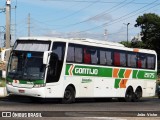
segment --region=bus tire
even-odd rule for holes
[[[75,100],[75,92],[73,88],[74,87],[69,86],[65,89],[64,96],[62,99],[62,103],[65,104],[69,104],[74,102]]]
[[[140,99],[142,96],[142,91],[140,87],[138,87],[135,92],[134,94],[133,101],[136,102],[140,101]]]
[[[125,94],[125,101],[128,102],[132,102],[134,93],[132,87],[128,87]]]

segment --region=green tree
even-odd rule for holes
[[[128,42],[128,43],[125,41],[124,41],[119,42],[125,46],[125,47],[134,48],[145,48],[145,44],[141,41],[133,42]]]
[[[144,46],[143,47],[148,49],[152,49],[156,51],[159,55],[160,53],[160,16],[157,15],[153,13],[149,13],[147,14],[143,14],[143,15],[138,17],[136,21],[137,23],[136,22],[135,27],[140,27],[141,29],[142,41],[144,44]]]
[[[131,47],[136,48],[146,48],[146,45],[142,42],[144,41],[138,41],[134,42],[131,42]]]
[[[127,41],[129,42],[125,41],[122,41],[118,43],[125,45],[123,46],[127,47],[131,47],[131,42]]]
[[[147,14],[143,14],[143,15],[138,17],[136,21],[137,23],[136,22],[135,27],[140,27],[141,29],[142,41],[145,45],[144,48],[152,49],[156,51],[158,56],[158,73],[160,73],[160,16],[155,14],[156,13],[149,13]]]

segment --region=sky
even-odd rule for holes
[[[12,43],[19,37],[28,36],[28,25],[29,13],[30,15],[30,36],[46,36],[68,38],[89,38],[101,40],[105,40],[114,42],[118,42],[127,40],[127,23],[131,23],[128,26],[128,35],[129,41],[135,36],[137,36],[140,32],[140,28],[133,27],[135,26],[137,17],[142,15],[146,13],[155,13],[160,15],[160,0],[11,0],[11,23]],[[5,4],[6,0],[0,0],[0,42],[0,46],[4,45],[3,35],[5,31],[5,12],[3,12],[3,8],[5,8]]]

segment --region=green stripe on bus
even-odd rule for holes
[[[115,79],[115,83],[114,88],[119,88],[119,84],[121,80],[122,79]]]
[[[125,69],[120,69],[119,74],[119,78],[124,78],[124,75]]]
[[[66,68],[66,75],[70,75],[81,76],[92,76],[107,77],[112,77],[112,70],[114,69],[110,68],[106,68],[98,67],[87,66],[75,65],[73,69],[72,65],[67,65]]]
[[[65,75],[81,76],[90,76],[105,77],[112,77],[113,71],[114,68],[110,68],[100,67],[87,66],[77,65],[67,64],[66,67]],[[156,74],[157,76],[156,71],[149,71],[143,70],[139,69],[141,70],[133,70],[131,74],[132,74],[131,80],[132,78],[137,79],[144,79],[148,80],[149,79],[154,80],[158,77],[156,77]],[[122,68],[122,70],[121,68],[118,74],[118,78],[124,78],[124,74],[126,70],[127,69]]]
[[[146,71],[141,71],[139,70],[137,74],[137,78],[140,79],[156,79],[156,72]]]
[[[133,73],[132,78],[137,78],[137,74],[138,70],[133,70]]]

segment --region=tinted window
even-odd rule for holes
[[[100,64],[103,65],[112,65],[112,52],[109,50],[104,51],[106,50],[100,50]]]
[[[131,67],[136,68],[137,66],[137,55],[134,53],[128,53],[127,58],[128,63],[128,67]]]
[[[147,58],[147,68],[150,69],[154,69],[155,67],[155,56],[151,55],[150,54]]]
[[[138,68],[146,68],[146,55],[141,53],[139,53],[138,56],[138,61],[137,62]]]
[[[120,53],[118,52],[114,52],[114,65],[116,66],[120,66]]]
[[[91,64],[97,64],[98,62],[97,50],[93,49],[90,49],[91,57]]]
[[[80,63],[84,62],[83,61],[83,51],[82,47],[78,46],[75,46],[75,62]]]
[[[70,62],[74,62],[74,57],[75,51],[74,50],[74,46],[69,46],[68,48],[67,57],[67,61]]]
[[[91,63],[91,55],[88,49],[86,48],[84,48],[84,63],[89,64]]]
[[[101,65],[105,65],[107,61],[106,58],[106,53],[105,55],[106,51],[100,50],[100,63]]]
[[[150,69],[155,69],[155,59],[156,59],[155,55],[148,54],[142,53],[132,52],[120,50],[113,49],[107,48],[102,48],[94,47],[83,45],[73,44],[69,44],[67,56],[67,62],[71,62],[87,64],[91,64],[95,65],[96,64],[112,66],[125,67],[135,68]],[[57,53],[59,50],[60,52],[62,48],[57,48]],[[58,57],[62,56],[60,55],[60,53]]]
[[[126,66],[126,53],[122,52],[120,52],[120,66]]]
[[[112,52],[110,51],[106,51],[105,55],[106,53],[106,64],[108,65],[112,65]]]

